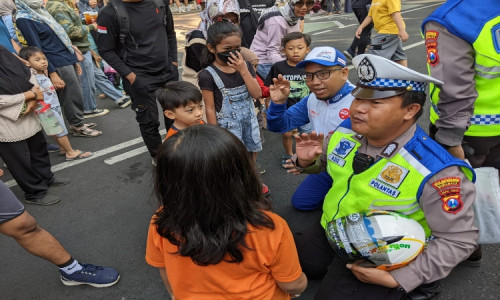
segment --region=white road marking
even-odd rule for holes
[[[76,165],[84,163],[89,161],[103,156],[126,148],[143,142],[142,136],[107,148],[93,152],[93,156],[86,159],[82,159],[78,160],[68,161],[55,165],[54,164],[51,169],[53,173]],[[124,153],[110,158],[111,164],[139,155],[147,151],[146,147],[144,146],[134,150],[130,151]],[[16,180],[11,180],[4,183],[9,187],[17,185]],[[167,132],[165,129],[160,130],[160,134],[163,135]],[[119,157],[126,157],[120,160]],[[131,156],[131,152],[136,153]]]
[[[311,35],[317,35],[325,33],[332,31],[331,28],[330,30],[321,31],[321,32],[314,33]]]
[[[105,163],[109,165],[112,165],[116,163],[130,158],[141,154],[148,151],[146,146],[145,146],[138,148],[121,154],[104,160]]]

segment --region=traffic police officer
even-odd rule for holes
[[[454,157],[426,135],[416,123],[424,104],[426,83],[443,84],[438,80],[419,73],[378,56],[364,54],[354,57],[353,62],[357,69],[360,80],[352,94],[355,98],[350,107],[350,118],[344,122],[323,142],[323,135],[314,133],[301,135],[297,140],[296,166],[305,171],[317,171],[323,167],[332,178],[333,183],[324,201],[321,221],[295,236],[302,267],[309,278],[324,277],[315,299],[377,299],[400,299],[404,297],[411,299],[429,299],[439,293],[438,280],[445,278],[455,266],[469,256],[477,247],[478,229],[473,225],[474,217],[472,206],[475,199],[474,172],[465,162]],[[414,261],[401,268],[389,271],[364,267],[357,262],[346,264],[339,259],[328,243],[324,230],[327,222],[357,212],[376,210],[398,211],[419,222],[423,227],[429,240],[427,247]],[[322,153],[317,161],[317,153]]]
[[[453,155],[464,160],[466,156],[473,167],[490,166],[500,169],[500,88],[500,19],[500,7],[497,0],[476,1],[472,0],[449,0],[423,21],[422,30],[425,35],[428,68],[431,76],[444,82],[442,87],[431,86],[430,92],[432,104],[430,111],[431,123],[431,135]],[[464,140],[468,147],[461,148]]]

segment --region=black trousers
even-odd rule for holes
[[[371,43],[371,33],[374,26],[372,22],[363,29],[359,39],[355,36],[349,49],[354,53],[356,53],[356,48],[358,49],[357,54],[364,54],[367,45]],[[366,7],[358,8],[353,6],[353,11],[358,20],[359,24],[361,24],[368,14],[368,10]]]
[[[24,192],[26,200],[33,200],[45,197],[49,186],[54,180],[54,175],[51,171],[51,165],[45,138],[41,130],[33,136],[25,140],[17,142],[4,142],[0,143],[0,156],[7,166],[13,177]]]
[[[394,288],[387,288],[382,286],[363,283],[356,278],[349,269],[345,267],[346,263],[336,256],[335,252],[329,243],[326,237],[325,232],[319,222],[301,232],[295,232],[295,240],[301,265],[305,274],[311,279],[322,279],[320,286],[315,296],[316,300],[364,299],[371,300],[379,299],[382,300],[396,300],[403,299],[407,294]]]
[[[174,80],[178,80],[178,72],[177,75],[173,75],[167,79],[161,79],[166,77],[164,76],[151,76],[143,74],[136,74],[136,79],[132,86],[127,79],[123,78],[123,86],[128,95],[131,97],[132,103],[131,108],[136,112],[136,120],[139,124],[141,135],[151,156],[155,157],[158,150],[162,142],[159,132],[159,111],[155,95],[155,91],[169,81]],[[164,117],[165,125],[167,131],[173,123],[173,120]]]
[[[473,149],[473,155],[466,153],[466,157],[474,168],[485,167],[493,167],[500,170],[500,136],[484,137],[464,136],[463,140],[467,146]],[[437,132],[437,128],[432,122],[429,126],[429,136],[434,139]]]

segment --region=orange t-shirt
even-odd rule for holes
[[[146,262],[152,266],[159,268],[166,268],[166,273],[176,299],[184,300],[189,299],[203,300],[226,299],[276,300],[281,299],[290,299],[290,295],[281,290],[275,282],[291,282],[299,278],[302,273],[294,240],[286,221],[274,213],[265,211],[267,215],[271,217],[275,225],[275,229],[265,228],[258,229],[248,224],[248,232],[245,238],[246,243],[253,250],[243,249],[244,260],[240,263],[230,263],[223,261],[216,265],[201,266],[194,263],[190,258],[171,253],[178,251],[177,246],[172,245],[169,241],[158,234],[152,219],[149,229],[146,252]]]
[[[162,141],[164,142],[170,137],[175,134],[179,132],[179,128],[178,130],[174,125],[172,125],[167,132],[165,139]],[[203,125],[204,124],[206,123],[202,120],[201,120],[199,124]]]

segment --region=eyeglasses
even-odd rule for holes
[[[307,82],[313,81],[314,77],[318,78],[320,80],[327,80],[331,75],[331,73],[337,71],[342,70],[342,68],[335,68],[337,69],[333,69],[321,70],[314,73],[305,73],[305,81],[309,81]]]
[[[315,2],[314,1],[310,1],[304,2],[305,1],[302,1],[295,3],[295,6],[301,7],[305,5],[309,7],[315,6],[314,5]]]

